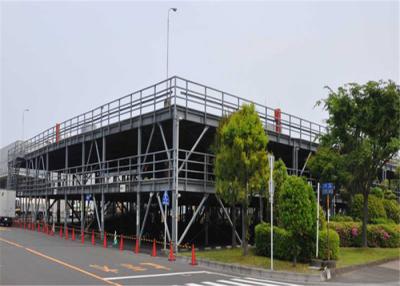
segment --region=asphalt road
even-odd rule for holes
[[[61,239],[58,235],[50,236],[43,233],[16,228],[8,228],[0,227],[0,285],[139,285],[174,285],[197,286],[298,286],[302,283],[291,283],[283,281],[273,281],[251,277],[244,277],[234,273],[221,273],[202,266],[192,266],[182,262],[169,262],[166,257],[154,257],[144,253],[136,254],[131,250],[120,251],[113,247],[104,248],[99,244],[92,246],[88,240],[82,245],[79,240],[75,241]],[[356,271],[348,273],[329,282],[322,282],[316,285],[324,284],[328,286],[341,285],[369,285],[399,285],[399,263],[389,263],[389,264]]]
[[[77,241],[61,239],[58,235],[50,236],[43,233],[16,228],[0,228],[0,285],[7,285],[99,285],[175,285],[198,286],[296,286],[301,284],[287,283],[280,281],[272,281],[248,277],[242,277],[233,273],[218,273],[206,267],[194,266],[181,262],[169,262],[166,257],[153,257],[148,254],[136,254],[131,250],[120,251],[115,248],[110,247],[106,249],[99,244],[92,246],[88,240],[84,245]]]

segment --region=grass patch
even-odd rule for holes
[[[339,259],[337,262],[337,267],[340,268],[349,266],[358,265],[385,259],[400,258],[400,248],[340,248],[339,253]],[[201,258],[219,262],[237,264],[266,269],[270,269],[270,259],[266,257],[256,256],[254,252],[254,248],[249,248],[249,255],[245,257],[242,254],[242,248],[237,248],[235,249],[224,249],[218,250],[198,251],[196,254],[197,258]],[[274,269],[278,271],[283,271],[305,273],[316,273],[316,271],[308,268],[309,265],[304,263],[297,263],[296,267],[292,267],[292,262],[279,260],[274,259]],[[191,256],[191,252],[179,253],[183,256]]]
[[[254,248],[249,248],[249,255],[245,257],[242,254],[242,248],[237,248],[235,249],[228,249],[214,250],[200,251],[196,253],[196,258],[202,258],[214,261],[226,263],[240,264],[242,265],[266,269],[270,270],[270,259],[266,257],[260,256],[256,256],[254,252]],[[287,261],[283,261],[274,259],[274,269],[278,271],[296,272],[307,273],[317,272],[308,268],[308,264],[301,263],[297,263],[296,267],[292,267],[292,262]],[[180,255],[187,256],[191,256],[191,252],[185,253],[180,253]]]
[[[400,258],[400,248],[339,248],[339,259],[337,262],[337,267],[340,268],[348,266],[358,265],[385,259]]]

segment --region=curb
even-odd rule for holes
[[[327,276],[323,271],[319,274],[304,274],[292,272],[271,271],[259,268],[255,268],[241,265],[237,264],[231,264],[212,261],[198,258],[197,261],[198,265],[207,267],[212,268],[215,272],[215,270],[250,276],[255,276],[260,278],[281,280],[293,282],[319,282],[327,280]],[[189,263],[192,259],[190,257],[178,256],[177,259],[178,260]]]
[[[397,258],[388,258],[375,261],[364,264],[355,265],[353,266],[349,266],[341,268],[331,269],[331,271],[332,277],[336,277],[346,273],[354,271],[367,267],[375,266],[388,262],[399,260],[399,257],[395,257]]]

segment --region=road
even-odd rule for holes
[[[243,277],[230,273],[218,273],[208,268],[200,266],[192,266],[186,263],[176,261],[171,263],[166,257],[153,257],[148,254],[136,254],[130,250],[119,251],[118,249],[110,247],[106,249],[99,244],[92,246],[88,240],[84,245],[77,241],[65,240],[56,235],[52,236],[19,228],[0,228],[0,285],[20,285],[24,284],[35,285],[150,285],[218,286],[297,286],[298,284],[271,281],[249,277]]]
[[[166,257],[155,257],[142,253],[136,254],[131,250],[120,251],[113,247],[104,248],[99,244],[92,246],[88,240],[83,244],[78,241],[65,240],[57,235],[52,236],[19,228],[0,228],[0,285],[115,285],[174,285],[197,286],[300,286],[302,283],[291,283],[283,281],[273,281],[251,277],[245,277],[232,273],[221,273],[209,268],[200,266],[192,266],[183,262],[169,262]],[[349,274],[330,283],[324,282],[316,285],[349,285],[354,286],[363,279],[365,272]],[[379,285],[383,282],[388,285],[399,285],[395,275],[395,279],[371,280],[358,285]],[[374,274],[377,278],[380,271],[378,268]]]

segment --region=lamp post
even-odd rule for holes
[[[29,112],[31,110],[27,109],[24,109],[22,115],[22,141],[24,141],[24,132],[25,112]]]
[[[169,31],[170,15],[170,11],[177,12],[177,8],[170,8],[168,9],[167,26],[167,49],[166,66],[166,77],[168,80],[169,72]]]
[[[270,263],[270,268],[272,272],[274,268],[273,265],[273,211],[274,191],[273,173],[274,165],[274,157],[272,154],[268,156],[270,168],[269,190],[270,200],[270,244],[271,242],[270,249],[271,249],[270,254],[270,258],[271,262]]]

